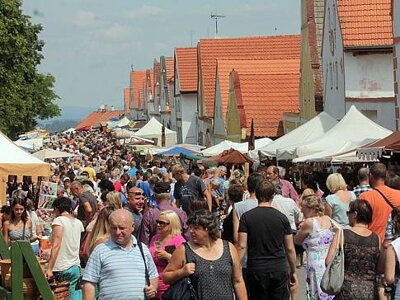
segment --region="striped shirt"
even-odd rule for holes
[[[145,299],[144,287],[146,286],[145,277],[145,269],[142,257],[138,246],[136,238],[132,235],[133,243],[132,247],[128,250],[115,243],[111,238],[106,242],[96,247],[92,253],[89,259],[83,276],[83,280],[99,285],[99,299],[105,299],[110,300],[115,299],[122,300],[127,299],[131,300],[133,299],[138,300]],[[157,278],[158,274],[150,253],[146,245],[143,244],[143,250],[145,257],[150,279]]]

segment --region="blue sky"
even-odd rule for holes
[[[143,1],[131,0],[25,0],[23,6],[24,12],[32,17],[32,22],[42,24],[44,28],[40,36],[46,43],[43,53],[45,57],[39,70],[53,74],[56,79],[56,91],[61,99],[57,102],[62,107],[99,107],[103,104],[123,107],[123,88],[129,85],[129,73],[132,64],[136,70],[150,68],[154,59],[163,55],[172,57],[174,47],[195,45],[200,38],[214,37],[214,21],[210,19],[210,12],[216,12],[227,16],[219,22],[220,36],[225,37],[272,35],[281,34],[295,34],[300,32],[300,0],[269,0],[265,1],[245,0],[200,0],[149,0]]]

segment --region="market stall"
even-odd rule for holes
[[[383,138],[391,134],[391,131],[377,124],[365,116],[353,106],[352,106],[343,119],[320,138],[312,142],[305,145],[302,145],[296,148],[296,154],[297,158],[292,161],[294,162],[323,161],[329,161],[335,155],[353,150]]]
[[[6,136],[0,132],[0,148],[2,152],[0,159],[0,200],[3,206],[6,201],[6,193],[8,176],[13,175],[18,177],[18,181],[22,181],[22,176],[32,176],[33,182],[36,182],[39,176],[48,177],[50,174],[50,165],[46,163],[26,152],[16,145]]]

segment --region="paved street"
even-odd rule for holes
[[[299,300],[305,300],[307,299],[306,294],[306,269],[304,268],[299,268],[301,269],[297,269],[298,277],[300,285],[300,287]]]

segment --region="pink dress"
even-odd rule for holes
[[[161,298],[164,293],[169,287],[169,285],[163,282],[163,272],[166,267],[168,263],[166,260],[157,258],[155,254],[156,248],[156,242],[159,238],[159,234],[156,234],[151,240],[150,242],[149,249],[157,269],[159,276],[159,284],[156,296],[157,299],[161,299]],[[160,248],[165,249],[165,246],[174,246],[177,248],[182,244],[186,242],[186,241],[182,235],[178,235],[174,237],[165,242]]]

